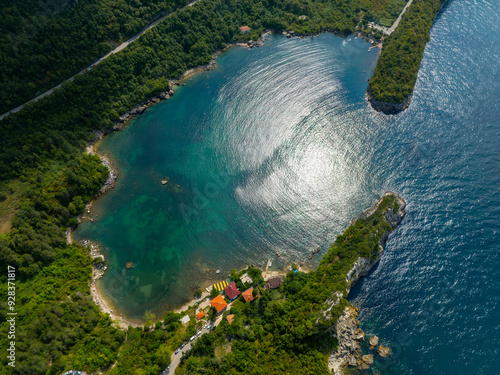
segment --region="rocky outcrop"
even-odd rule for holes
[[[362,361],[367,364],[370,365],[372,365],[374,361],[373,355],[369,354],[367,355],[363,355],[362,357]]]
[[[370,338],[369,343],[371,348],[375,348],[378,344],[379,343],[379,339],[376,335],[371,337]]]
[[[389,347],[385,347],[381,345],[380,345],[377,350],[378,355],[383,358],[385,358],[390,355],[390,349]]]
[[[359,347],[356,340],[364,339],[364,332],[361,336],[361,330],[356,328],[359,322],[356,322],[357,313],[354,307],[348,305],[336,324],[336,333],[338,344],[338,350],[330,357],[329,364],[330,370],[335,374],[342,374],[342,367],[348,364],[350,365],[357,366],[361,369],[367,369],[368,363],[363,360],[356,360],[355,352]],[[380,259],[384,251],[383,247],[389,235],[389,230],[380,237],[379,250],[377,256],[372,259],[359,257],[346,275],[347,289],[346,293],[348,293],[354,284],[362,277],[367,275],[370,270]],[[403,209],[407,206],[405,200],[395,193],[391,192],[386,192],[374,205],[365,211],[357,218],[352,220],[352,225],[359,219],[364,219],[374,214],[383,202],[384,198],[389,195],[394,196],[399,206],[396,211],[389,207],[383,214],[386,220],[391,226],[391,230],[395,229],[400,223],[407,212]],[[332,297],[325,302],[325,306],[329,306],[322,312],[326,319],[331,319],[331,309],[339,304],[343,296],[341,292],[336,292]],[[378,344],[378,337],[374,336],[370,338],[370,344],[374,349]],[[382,353],[385,354],[386,350],[382,348]]]
[[[129,111],[126,112],[119,117],[114,123],[111,129],[103,129],[104,133],[109,133],[113,131],[118,131],[122,129],[124,125],[134,117],[143,114],[151,105],[156,104],[164,100],[168,100],[175,94],[170,85],[166,90],[146,100],[139,104]],[[178,82],[172,79],[171,84]]]
[[[378,101],[374,100],[369,88],[366,93],[368,100],[372,106],[376,111],[385,113],[386,114],[396,114],[404,110],[409,106],[411,101],[412,95],[408,97],[401,103],[394,103]]]
[[[351,269],[346,276],[346,281],[348,286],[347,291],[349,292],[351,289],[360,278],[366,276],[371,269],[380,259],[383,254],[384,250],[383,246],[391,232],[385,232],[381,238],[379,245],[379,251],[375,258],[371,259],[362,257],[358,258]],[[371,207],[362,213],[359,217],[352,220],[352,224],[359,219],[364,219],[374,214],[379,207],[385,197],[392,194],[397,200],[399,207],[398,212],[394,212],[391,207],[383,213],[386,220],[391,226],[393,230],[399,225],[406,213],[404,209],[406,207],[406,203],[404,199],[395,193],[388,191]]]
[[[343,374],[342,368],[346,365],[357,366],[358,360],[356,357],[356,352],[359,348],[358,341],[364,339],[364,332],[362,336],[359,331],[363,332],[358,328],[357,313],[357,309],[353,306],[348,306],[336,322],[336,334],[338,342],[338,350],[330,357],[328,365],[329,370],[334,374],[340,375]]]

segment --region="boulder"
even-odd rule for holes
[[[159,103],[160,102],[160,98],[156,97],[155,96],[152,100],[153,103]]]
[[[137,108],[137,113],[140,114],[144,113],[146,111],[147,107],[148,106],[141,106]]]
[[[380,357],[385,358],[390,355],[390,349],[389,347],[385,347],[381,345],[380,345],[377,350],[377,354],[378,353]]]
[[[159,96],[161,100],[165,99],[166,95],[165,91],[164,93],[163,91]]]
[[[379,339],[376,335],[371,337],[370,338],[369,343],[371,345],[369,346],[373,348],[377,346],[379,342]]]
[[[365,337],[364,332],[360,329],[362,328],[358,328],[355,332],[354,337],[355,340],[359,340],[363,341]]]
[[[168,94],[171,96],[175,95],[174,94],[174,91],[173,90],[169,90]]]
[[[362,361],[367,364],[370,365],[374,364],[373,363],[373,355],[369,354],[367,355],[363,355],[362,357]]]
[[[369,366],[365,363],[362,362],[359,366],[358,365],[359,370],[365,370],[369,369]]]
[[[352,355],[348,357],[348,361],[347,361],[349,366],[351,366],[355,367],[357,364],[356,358]]]

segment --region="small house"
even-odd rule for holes
[[[241,30],[242,34],[247,34],[251,29],[247,26],[243,26],[241,27],[240,28],[240,32]]]
[[[226,294],[230,301],[233,301],[235,298],[241,294],[241,292],[237,289],[236,284],[233,280],[231,283],[227,285],[224,289],[225,294]]]
[[[283,284],[283,276],[280,275],[270,279],[268,281],[265,285],[265,288],[268,289],[275,289],[279,287]]]
[[[199,320],[203,318],[204,316],[205,318],[205,314],[204,311],[201,311],[197,314],[196,315],[197,320]]]
[[[255,299],[255,297],[253,295],[253,287],[252,287],[243,292],[242,295],[245,301],[245,302],[249,302]]]
[[[211,306],[215,308],[218,314],[222,312],[226,309],[227,305],[226,301],[224,299],[221,295],[219,295],[211,301]]]
[[[243,284],[247,283],[252,284],[253,280],[252,279],[248,274],[249,273],[247,273],[243,274],[240,278],[240,279]]]

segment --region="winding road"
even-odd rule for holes
[[[159,23],[163,21],[166,18],[174,13],[181,11],[187,7],[192,5],[201,0],[193,0],[183,7],[175,10],[160,18],[147,26],[139,33],[129,39],[111,51],[88,67],[87,67],[59,84],[51,89],[43,93],[23,104],[1,115],[0,116],[0,121],[11,113],[19,112],[24,106],[28,104],[36,101],[42,98],[51,94],[55,90],[61,87],[64,83],[73,81],[75,77],[89,70],[94,66],[97,65],[110,56],[124,49],[131,43],[138,39],[142,35],[149,30],[155,27]]]

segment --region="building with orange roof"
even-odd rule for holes
[[[242,26],[241,28],[240,26],[240,31],[244,34],[248,33],[251,30],[250,27],[246,26]]]
[[[199,320],[203,318],[204,316],[205,318],[205,314],[204,311],[200,311],[197,315],[196,313],[196,318]]]
[[[230,326],[234,320],[234,314],[231,314],[226,317],[226,318]]]
[[[217,313],[221,313],[227,306],[227,304],[223,297],[220,295],[219,295],[211,301],[211,306],[212,306],[216,309]]]
[[[253,295],[253,287],[252,287],[243,292],[242,295],[246,303],[247,302],[254,300],[256,298]]]

